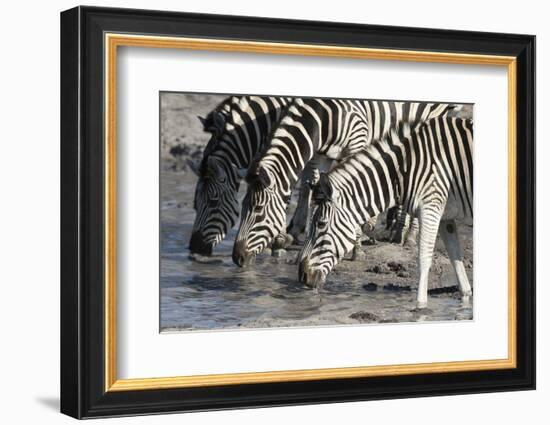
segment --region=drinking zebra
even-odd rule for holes
[[[394,125],[404,119],[416,123],[447,112],[451,107],[446,104],[388,101],[375,101],[346,99],[296,98],[288,107],[285,115],[279,123],[260,158],[251,166],[246,178],[249,186],[242,204],[241,223],[233,251],[233,261],[239,266],[247,265],[262,251],[284,233],[287,209],[292,191],[306,164],[321,155],[336,160],[341,160],[359,151],[386,132]]]
[[[345,253],[353,248],[356,226],[395,205],[400,205],[413,216],[419,218],[418,264],[420,272],[417,300],[418,308],[427,306],[428,274],[431,266],[434,247],[438,231],[444,243],[456,275],[463,298],[468,299],[472,293],[462,260],[462,254],[457,235],[455,219],[473,219],[473,130],[471,120],[442,116],[430,120],[411,130],[409,124],[400,124],[381,140],[338,165],[327,174],[322,175],[315,194],[319,201],[313,216],[309,234],[300,255],[299,279],[312,287],[322,284],[328,274]]]
[[[200,164],[190,163],[192,169],[199,177],[195,190],[194,205],[196,214],[189,246],[191,252],[209,256],[214,246],[223,240],[227,233],[236,223],[239,214],[238,189],[244,173],[267,139],[268,135],[279,120],[285,108],[290,103],[290,98],[265,96],[229,96],[204,118],[199,117],[205,131],[210,133],[211,137],[204,151]]]

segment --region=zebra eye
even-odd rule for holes
[[[256,205],[253,209],[254,213],[261,213],[263,209],[263,206],[261,205]]]
[[[317,224],[317,227],[320,229],[324,229],[328,225],[328,221],[323,220],[319,220]]]
[[[213,198],[208,201],[209,208],[210,207],[216,207],[218,205],[219,201],[219,199],[217,198]]]

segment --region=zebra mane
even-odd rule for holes
[[[259,163],[270,148],[271,146],[271,141],[275,138],[275,134],[279,128],[280,125],[285,119],[288,115],[288,113],[294,102],[290,102],[281,108],[280,118],[278,124],[271,127],[268,134],[266,134],[265,138],[261,144],[261,149],[256,153],[255,157],[252,162],[252,164]],[[298,98],[294,99],[295,102]],[[267,141],[270,143],[265,143]]]
[[[231,96],[222,101],[201,120],[203,124],[203,129],[205,132],[222,131],[233,107],[236,102],[237,97]]]
[[[388,143],[391,144],[394,137],[401,139],[410,137],[414,133],[415,133],[426,124],[426,120],[416,124],[405,120],[404,120],[391,127],[383,133],[379,140],[372,143],[366,148],[366,151],[372,152],[373,148],[375,148],[376,144]]]
[[[209,157],[219,144],[221,138],[220,136],[232,126],[234,126],[231,112],[242,102],[243,97],[230,96],[221,102],[203,118],[199,117],[203,125],[203,131],[211,133],[212,136],[203,150],[203,154],[200,166],[201,174],[205,175],[207,170],[207,162]]]
[[[260,162],[256,160],[252,164],[249,168],[246,174],[245,179],[247,184],[255,188],[268,188],[273,186],[274,182],[268,172],[262,167]]]

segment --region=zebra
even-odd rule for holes
[[[412,129],[408,123],[401,124],[392,130],[378,143],[374,143],[361,152],[338,165],[328,173],[321,175],[315,194],[318,204],[313,215],[309,233],[300,254],[298,278],[312,288],[323,284],[328,274],[353,244],[355,226],[366,221],[371,217],[396,205],[401,205],[411,215],[419,218],[418,264],[420,275],[417,296],[417,308],[427,307],[428,274],[431,266],[434,246],[438,232],[444,243],[454,270],[463,299],[468,302],[472,292],[462,260],[462,254],[456,230],[456,219],[473,220],[473,125],[471,120],[456,117],[440,116],[423,123]]]
[[[196,214],[189,245],[190,252],[205,255],[211,255],[214,246],[221,242],[231,228],[235,225],[239,215],[238,191],[242,179],[252,160],[259,151],[291,100],[286,97],[264,96],[230,96],[225,99],[205,117],[198,117],[202,124],[204,131],[210,133],[211,137],[204,150],[202,160],[198,163],[190,161],[190,168],[199,178],[195,188],[194,207]]]
[[[295,98],[286,111],[286,115],[281,119],[264,151],[250,168],[246,177],[248,189],[242,204],[241,223],[233,249],[233,262],[241,267],[250,264],[258,254],[271,244],[274,249],[279,247],[279,236],[284,233],[286,218],[285,210],[288,206],[293,188],[306,164],[322,156],[335,160],[341,160],[361,150],[403,119],[416,123],[444,113],[455,106],[444,104],[390,101],[320,98]]]

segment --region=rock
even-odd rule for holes
[[[406,271],[406,269],[403,265],[403,264],[392,261],[391,261],[387,263],[387,267],[392,271],[395,272]]]
[[[170,154],[175,157],[181,156],[185,156],[189,155],[190,151],[190,147],[186,145],[181,144],[177,144],[179,145],[172,146],[169,151]]]
[[[376,265],[372,267],[366,269],[367,272],[370,272],[380,274],[385,274],[389,273],[389,269],[383,264],[379,264],[381,265]]]
[[[428,294],[432,295],[445,294],[449,294],[454,293],[459,291],[459,289],[457,285],[453,285],[455,286],[449,286],[434,288],[428,289]]]
[[[358,321],[362,323],[370,323],[377,322],[381,319],[378,316],[372,313],[365,311],[361,311],[353,313],[348,317],[350,318]]]
[[[433,314],[433,310],[427,307],[416,307],[410,310],[410,311],[421,316],[429,315]]]
[[[384,290],[391,291],[411,291],[411,286],[407,285],[408,286],[404,286],[398,285],[391,283],[384,285]]]

